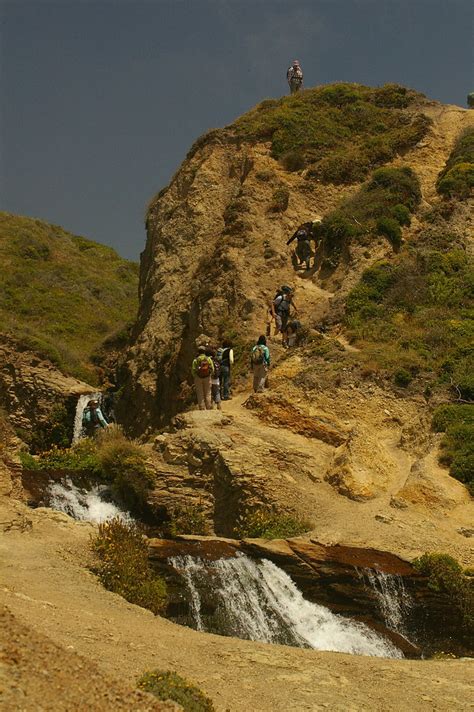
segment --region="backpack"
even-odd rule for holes
[[[99,424],[99,419],[95,408],[86,407],[83,412],[82,423],[84,427],[91,425],[95,425]]]
[[[265,361],[265,351],[263,345],[255,345],[252,351],[251,357],[251,361],[252,365],[262,365]]]
[[[289,314],[290,308],[290,301],[283,299],[283,294],[274,299],[273,303],[277,314],[281,316]]]
[[[212,359],[214,366],[214,372],[213,377],[217,379],[218,378],[220,377],[221,369],[221,362],[217,356],[215,357],[217,358],[212,358]]]
[[[197,370],[197,375],[201,378],[206,378],[210,376],[211,370],[209,361],[207,357],[203,357],[198,361]]]

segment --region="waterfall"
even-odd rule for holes
[[[72,445],[82,438],[82,429],[83,431],[82,422],[83,412],[86,406],[89,401],[95,399],[100,400],[101,394],[99,393],[90,393],[88,394],[80,395],[77,402],[74,423],[73,436],[72,441]]]
[[[362,577],[368,581],[370,586],[376,597],[380,612],[383,617],[386,626],[390,629],[406,637],[406,632],[404,628],[404,622],[407,614],[413,604],[412,599],[405,589],[402,577],[397,575],[392,575],[371,569],[364,569],[361,573]]]
[[[168,561],[184,578],[190,603],[193,627],[210,632],[217,632],[242,638],[271,643],[285,643],[301,647],[381,657],[402,658],[402,653],[390,642],[363,624],[332,613],[329,609],[306,600],[287,574],[269,560],[254,561],[239,553],[236,557],[209,562],[187,556],[173,557]],[[212,612],[211,616],[205,616],[203,601]],[[206,597],[213,599],[213,606],[205,601]]]
[[[50,508],[63,512],[77,520],[89,521],[99,523],[118,516],[124,521],[131,521],[131,516],[111,502],[106,500],[107,487],[103,485],[95,485],[89,490],[81,489],[72,483],[71,479],[67,479],[62,482],[51,483],[45,492],[45,501]]]

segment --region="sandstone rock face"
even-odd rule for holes
[[[277,286],[287,281],[292,269],[286,239],[301,222],[333,206],[341,191],[335,188],[318,188],[303,193],[305,182],[302,176],[284,172],[276,161],[271,159],[267,145],[240,145],[227,136],[218,133],[198,143],[169,185],[151,204],[147,222],[147,243],[141,259],[140,292],[140,309],[135,342],[128,359],[129,374],[126,397],[122,404],[123,413],[131,430],[142,433],[148,426],[163,423],[184,406],[189,396],[189,373],[197,336],[203,332],[215,338],[226,333],[240,343],[247,343],[258,336],[265,324],[267,308]],[[289,208],[283,213],[271,212],[272,194],[282,185],[290,190]],[[328,294],[309,283],[306,290],[318,304],[315,313],[323,314],[328,307]]]
[[[38,428],[49,419],[52,408],[58,405],[66,405],[69,411],[71,428],[73,421],[76,401],[79,395],[94,392],[94,387],[62,373],[52,363],[28,350],[19,347],[11,338],[0,336],[0,404],[6,411],[13,426],[28,432]]]

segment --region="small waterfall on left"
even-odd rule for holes
[[[75,444],[83,435],[82,419],[84,410],[89,400],[98,399],[100,402],[101,394],[96,392],[82,395],[79,396],[76,408],[73,431],[72,444]]]
[[[118,516],[123,522],[132,521],[131,515],[120,508],[108,498],[108,488],[104,485],[97,484],[87,489],[81,488],[75,484],[68,478],[64,480],[51,483],[45,491],[45,498],[48,507],[67,514],[77,520],[88,521],[99,523]]]

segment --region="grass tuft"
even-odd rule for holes
[[[171,700],[179,704],[183,708],[184,712],[214,712],[215,709],[211,700],[198,688],[186,680],[176,673],[171,671],[165,671],[156,670],[145,673],[138,681],[138,687],[143,690],[152,694],[160,700]]]

